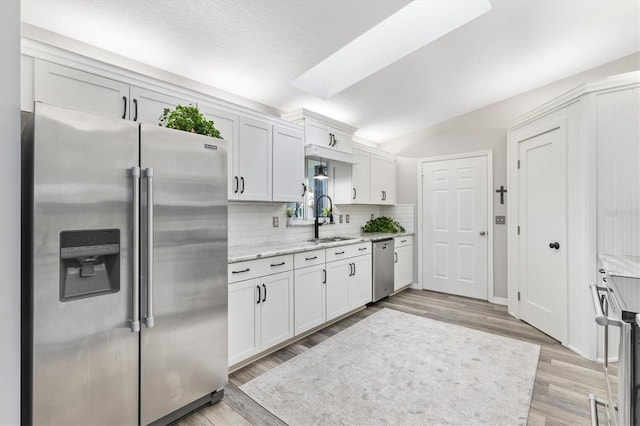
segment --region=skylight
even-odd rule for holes
[[[491,10],[491,6],[488,0],[415,0],[357,38],[291,82],[295,86],[320,98],[327,99],[407,55]]]

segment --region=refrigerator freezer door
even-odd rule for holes
[[[226,141],[180,131],[141,124],[141,166],[143,173],[141,184],[142,276],[141,313],[143,320],[141,335],[141,424],[147,424],[160,419],[194,401],[223,388],[227,382],[227,148]],[[153,282],[149,282],[147,274],[148,252],[145,244],[148,240],[148,179],[144,178],[144,171],[153,168]],[[153,304],[154,327],[144,325],[144,317],[149,311],[149,303]],[[149,287],[153,288],[152,301],[148,301]]]
[[[32,210],[32,231],[28,239],[31,285],[24,291],[31,291],[32,327],[31,345],[32,367],[30,374],[33,425],[98,425],[135,424],[138,420],[138,377],[139,334],[130,331],[132,308],[131,267],[131,230],[132,191],[130,168],[138,164],[138,127],[133,123],[37,103],[35,107],[32,163],[24,165],[32,168],[33,198],[28,209]]]

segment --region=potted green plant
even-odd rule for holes
[[[396,221],[384,216],[379,216],[381,217],[369,220],[362,228],[362,232],[369,233],[373,232],[378,233],[394,233],[405,232],[405,229]]]
[[[216,138],[222,138],[218,130],[216,129],[212,120],[207,120],[197,107],[193,106],[186,106],[178,105],[173,111],[165,107],[164,112],[160,118],[160,126],[164,126],[168,128],[186,131]]]

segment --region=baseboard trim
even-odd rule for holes
[[[492,303],[505,306],[508,306],[508,300],[507,298],[497,297],[494,296],[492,302]]]

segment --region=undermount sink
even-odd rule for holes
[[[316,238],[314,238],[306,241],[320,243],[327,243],[345,241],[349,240],[356,239],[356,237],[350,237],[338,236],[334,237]]]

